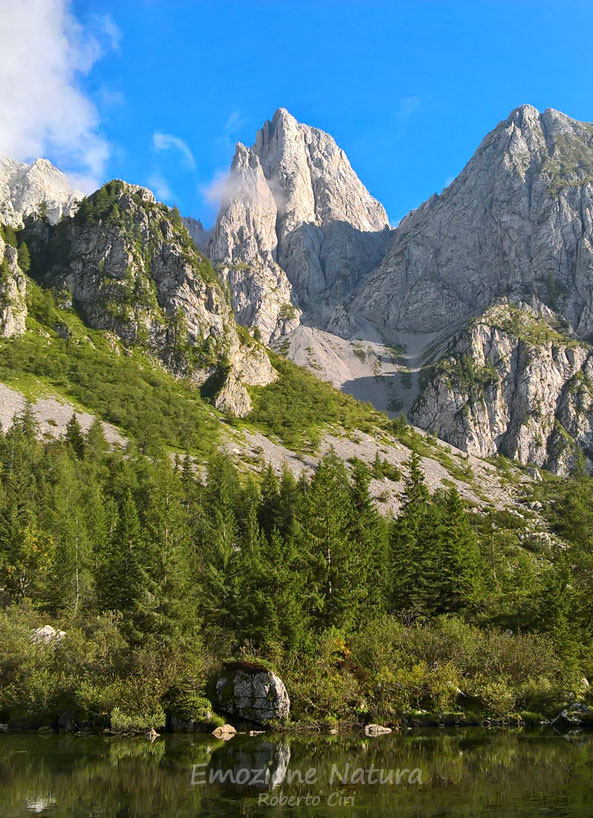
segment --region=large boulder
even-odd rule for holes
[[[224,666],[223,671],[216,684],[216,694],[220,710],[226,713],[254,722],[263,724],[288,718],[290,708],[290,701],[284,683],[275,673],[259,665],[244,663],[229,663]]]

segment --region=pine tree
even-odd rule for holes
[[[452,487],[440,500],[440,508],[442,516],[442,539],[437,557],[438,582],[433,597],[433,610],[438,613],[455,612],[473,605],[477,602],[480,594],[482,568],[480,551],[477,536],[472,526],[462,501],[456,489]]]
[[[426,520],[430,507],[430,497],[420,465],[420,459],[417,453],[413,452],[409,461],[404,493],[404,503],[400,514],[391,527],[389,551],[389,582],[388,605],[391,610],[400,612],[405,611],[412,613],[417,612],[417,586],[424,581],[419,576],[422,569],[421,553],[423,532],[427,530]]]
[[[367,610],[372,609],[376,614],[383,607],[387,585],[388,558],[387,551],[386,526],[383,519],[375,507],[370,492],[370,484],[371,476],[368,468],[362,461],[356,460],[352,468],[350,494],[351,519],[350,524],[350,538],[359,560],[361,575],[361,602]]]
[[[85,453],[88,459],[97,464],[101,464],[109,450],[109,445],[106,439],[101,421],[96,416],[87,432],[82,448],[78,443],[78,451]]]
[[[186,514],[183,507],[183,488],[179,474],[172,468],[167,458],[156,463],[151,473],[145,524],[146,538],[144,570],[150,594],[137,601],[138,621],[142,620],[144,633],[151,631],[170,638],[186,633],[195,619],[192,584],[190,580],[190,538]]]
[[[208,465],[206,486],[203,499],[204,504],[199,541],[198,561],[200,573],[200,584],[201,606],[205,619],[214,627],[224,629],[230,627],[236,615],[237,602],[240,592],[239,548],[239,524],[235,513],[241,502],[241,493],[235,467],[226,455],[218,455]]]
[[[348,476],[343,463],[331,452],[321,460],[306,491],[302,539],[307,555],[307,559],[311,561],[312,577],[311,589],[314,595],[314,604],[318,609],[318,623],[321,628],[334,626],[341,627],[356,619],[364,578],[360,555],[353,546],[350,535],[351,508]]]
[[[66,440],[71,447],[75,455],[79,458],[84,457],[85,449],[85,439],[79,422],[76,413],[73,413],[66,426]]]
[[[279,482],[276,474],[270,463],[264,470],[262,475],[261,490],[261,500],[258,518],[260,526],[267,537],[270,537],[274,529],[280,525],[281,509],[281,503]]]
[[[99,591],[101,608],[108,610],[116,610],[127,614],[135,610],[138,599],[142,597],[145,586],[144,548],[145,542],[135,500],[129,487],[125,492],[119,508],[117,523],[110,538],[99,573]],[[129,620],[129,631],[134,638],[139,638],[140,634],[135,629],[135,624]]]
[[[76,461],[72,461],[67,452],[57,453],[50,492],[43,502],[44,514],[44,527],[51,535],[55,543],[55,559],[51,584],[51,593],[52,605],[55,610],[67,610],[76,614],[90,601],[93,595],[93,561],[92,544],[87,527],[88,514],[83,494],[85,484],[76,471]]]

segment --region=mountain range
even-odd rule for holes
[[[65,177],[43,158],[28,166],[8,159],[0,161],[0,221],[4,226],[1,242],[0,331],[15,338],[26,330],[25,272],[9,234],[16,229],[28,247],[33,280],[54,292],[62,305],[75,307],[89,327],[109,332],[118,350],[145,349],[169,371],[212,393],[217,409],[244,417],[252,410],[251,387],[272,383],[278,376],[266,348],[305,366],[319,377],[393,415],[404,412],[411,422],[462,450],[481,457],[499,455],[566,474],[580,451],[593,458],[593,127],[549,108],[543,114],[524,104],[486,136],[457,179],[391,228],[384,207],[371,196],[330,134],[300,123],[282,107],[259,131],[251,148],[238,144],[224,189],[219,214],[211,231],[159,203],[147,189],[114,180],[86,199],[70,188]]]

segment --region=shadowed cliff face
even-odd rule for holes
[[[299,325],[300,309],[317,311],[326,303],[333,303],[346,297],[354,286],[381,258],[388,229],[388,221],[383,207],[370,196],[352,169],[344,153],[328,134],[297,122],[285,109],[279,109],[258,133],[255,144],[251,149],[238,145],[224,193],[221,210],[207,248],[208,255],[220,265],[230,285],[232,301],[241,322],[257,327],[266,342],[277,338]]]
[[[390,230],[384,209],[364,188],[342,151],[328,134],[300,123],[282,108],[263,126],[250,149],[239,143],[222,195],[222,206],[214,229],[208,233],[193,219],[184,220],[195,244],[146,192],[128,187],[118,204],[120,223],[85,225],[79,216],[53,228],[51,283],[71,291],[76,305],[91,325],[111,329],[127,343],[145,342],[174,371],[224,386],[222,404],[245,414],[251,404],[242,383],[261,383],[274,376],[258,343],[247,349],[234,321],[253,329],[265,344],[275,344],[317,374],[391,412],[406,411],[416,423],[460,447],[481,454],[501,453],[562,471],[570,467],[577,445],[592,453],[591,386],[588,339],[593,338],[593,125],[576,121],[557,111],[521,106],[487,135],[459,177]],[[0,200],[20,219],[55,192],[55,216],[77,206],[60,173],[41,160],[28,167],[6,161],[0,174]],[[4,331],[17,334],[24,325],[24,293],[14,275],[5,277]],[[522,326],[515,326],[517,311],[538,330],[524,335]],[[196,246],[204,248],[220,274],[209,273]],[[220,364],[229,365],[228,375],[221,380]]]

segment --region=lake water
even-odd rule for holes
[[[513,818],[528,816],[593,816],[593,737],[586,734],[564,736],[550,729],[538,732],[471,730],[429,731],[369,738],[356,734],[322,736],[238,735],[226,744],[209,736],[169,735],[156,740],[60,735],[0,735],[0,817],[8,818],[37,815],[76,818],[175,818],[211,816],[401,816],[405,818],[501,816]]]

